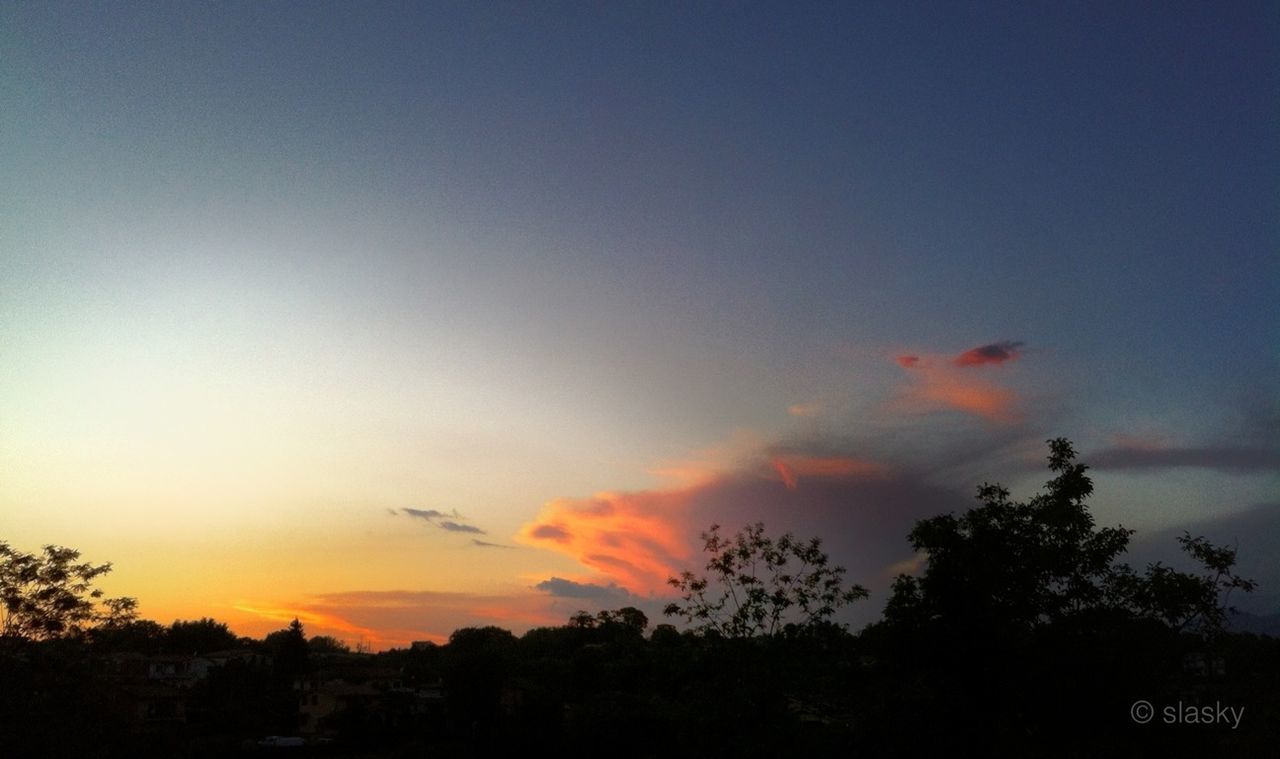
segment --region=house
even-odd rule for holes
[[[186,713],[184,695],[178,688],[168,685],[148,683],[128,683],[117,686],[116,690],[117,701],[130,721],[137,725],[148,727],[169,724],[180,724],[186,721]]]
[[[333,716],[352,709],[367,711],[374,708],[382,692],[369,685],[347,683],[341,680],[319,684],[305,690],[299,695],[299,724],[301,732],[308,735],[322,732],[327,728],[326,721]]]

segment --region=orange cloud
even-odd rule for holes
[[[984,383],[961,381],[947,376],[935,376],[917,386],[913,398],[925,405],[953,409],[985,418],[992,421],[1005,422],[1016,421],[1020,416],[1014,411],[1015,397],[1013,391]]]
[[[572,556],[586,566],[613,579],[624,588],[637,593],[662,589],[668,577],[676,573],[690,553],[685,531],[684,495],[696,487],[681,491],[626,493],[601,493],[589,499],[557,499],[546,504],[535,521],[525,526],[518,537],[521,542],[554,550]]]
[[[1018,421],[1021,417],[1017,407],[1017,396],[1012,390],[980,379],[964,369],[985,364],[998,364],[1017,358],[1020,342],[1005,342],[974,348],[949,361],[936,355],[924,357],[913,355],[896,356],[895,361],[906,370],[911,380],[899,395],[898,405],[912,411],[923,412],[939,410],[955,410],[996,422],[1009,423]]]

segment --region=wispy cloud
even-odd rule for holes
[[[487,534],[485,530],[456,520],[464,520],[465,518],[455,510],[448,512],[431,509],[402,508],[400,512],[412,518],[421,519],[445,531],[457,533],[480,534]]]
[[[460,518],[456,510],[449,513],[442,512],[434,509],[428,509],[402,508],[400,511],[408,516],[421,519],[432,522],[437,519],[445,517],[456,518]]]
[[[477,539],[471,541],[474,546],[485,548],[514,549],[516,546],[489,542]]]

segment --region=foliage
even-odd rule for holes
[[[311,653],[322,654],[347,654],[351,653],[351,647],[343,641],[332,636],[323,635],[318,635],[310,638],[308,642],[308,646]]]
[[[104,651],[131,651],[150,655],[158,653],[164,648],[167,636],[166,628],[152,620],[137,619],[126,622],[113,624],[104,624],[90,631],[90,639],[95,647]]]
[[[828,621],[837,609],[867,596],[867,590],[859,585],[844,586],[845,568],[831,565],[818,537],[802,542],[788,532],[775,540],[765,535],[763,524],[754,523],[730,538],[721,537],[718,524],[701,534],[705,551],[711,555],[706,566],[709,576],[698,576],[687,570],[667,582],[682,593],[681,602],[669,603],[663,612],[669,616],[680,616],[703,631],[734,638],[802,633]]]
[[[638,635],[643,635],[649,624],[648,618],[642,610],[629,606],[614,610],[606,610],[598,612],[595,616],[585,611],[580,611],[570,617],[570,626],[583,629],[600,629],[609,630],[618,629],[633,632]]]
[[[7,542],[0,541],[0,635],[39,640],[76,636],[99,624],[121,625],[136,618],[136,600],[131,598],[102,599],[103,591],[95,586],[95,580],[111,571],[111,563],[95,565],[88,562],[79,563],[80,551],[47,544],[40,555],[25,553],[11,548]]]
[[[1204,568],[1202,574],[1177,571],[1159,562],[1149,565],[1144,575],[1138,577],[1126,566],[1120,568],[1117,579],[1118,595],[1137,614],[1158,620],[1173,629],[1215,634],[1223,632],[1231,608],[1227,603],[1233,591],[1251,592],[1257,585],[1251,580],[1243,578],[1233,572],[1236,559],[1236,549],[1215,546],[1204,538],[1186,532],[1177,539],[1182,549]]]
[[[182,654],[199,653],[207,653],[215,651],[233,649],[239,647],[239,640],[226,624],[210,618],[202,618],[198,620],[175,620],[168,629],[166,635],[166,646],[170,652]]]
[[[1043,491],[1025,502],[1012,501],[1004,486],[984,483],[976,493],[981,505],[958,517],[950,513],[919,521],[908,537],[913,547],[928,557],[922,577],[898,576],[884,615],[890,624],[940,623],[958,629],[977,626],[1030,629],[1080,615],[1105,613],[1157,619],[1178,630],[1192,623],[1219,630],[1227,617],[1220,596],[1234,589],[1250,591],[1254,584],[1231,573],[1236,553],[1187,534],[1179,541],[1184,549],[1208,569],[1208,575],[1183,573],[1157,563],[1140,576],[1117,559],[1126,551],[1132,531],[1121,527],[1097,528],[1085,502],[1094,490],[1085,465],[1075,461],[1076,453],[1068,439],[1050,439],[1049,469],[1056,474]]]

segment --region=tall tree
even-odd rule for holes
[[[307,672],[309,665],[309,647],[303,624],[296,617],[287,628],[269,634],[264,641],[275,652],[275,671],[281,680],[291,682]]]

